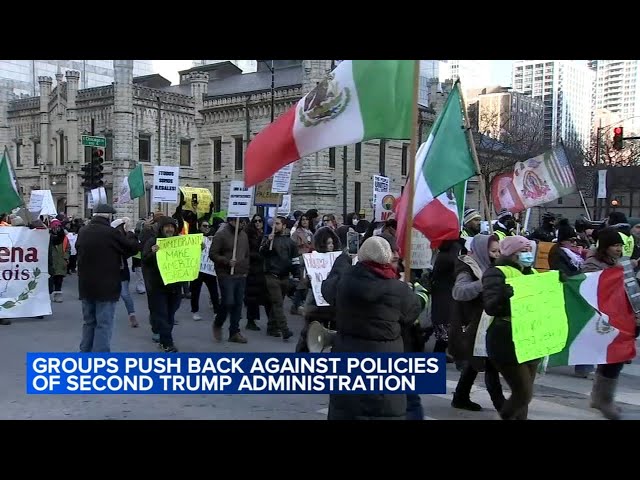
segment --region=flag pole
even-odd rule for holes
[[[31,224],[32,220],[30,212],[26,203],[18,180],[17,175],[10,157],[9,151],[7,146],[5,144],[4,151],[4,157],[8,163],[10,171],[10,175],[12,175],[16,185],[18,195],[22,201],[20,207],[24,209],[24,212],[26,216],[27,225]]]
[[[415,174],[414,172],[417,149],[418,127],[419,129],[418,114],[419,116],[418,103],[419,78],[420,60],[414,60],[414,77],[412,101],[412,107],[413,111],[412,115],[411,138],[409,149],[409,156],[410,160],[409,165],[408,180],[405,186],[405,193],[407,193],[407,207],[405,229],[404,244],[403,248],[404,252],[404,259],[405,281],[411,285],[411,260],[413,216]]]
[[[468,116],[466,101],[458,79],[454,87],[459,89],[460,98],[462,102],[462,109],[465,123],[464,127],[467,135],[469,147],[471,151],[476,167],[477,173],[480,178],[480,195],[483,207],[485,218],[489,225],[489,230],[490,234],[493,234],[493,228],[491,220],[490,210],[488,204],[484,179],[481,169],[474,141]]]

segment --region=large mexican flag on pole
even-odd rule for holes
[[[564,283],[565,308],[568,320],[568,334],[566,346],[558,353],[548,357],[548,367],[564,365],[583,365],[617,363],[633,359],[636,354],[635,329],[635,317],[624,287],[624,274],[622,268],[611,268],[602,271],[578,275],[567,279]]]

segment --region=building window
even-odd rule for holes
[[[16,143],[16,167],[22,167],[21,150],[22,144],[22,140],[17,140]]]
[[[238,171],[243,170],[243,136],[234,137],[235,161],[235,170]]]
[[[355,171],[361,171],[361,156],[362,144],[358,142],[355,146],[355,156],[354,167]]]
[[[181,140],[180,145],[180,166],[191,166],[191,140]]]
[[[213,182],[213,196],[214,212],[219,212],[221,209],[221,182]]]
[[[558,205],[562,205],[563,203],[563,198],[561,197],[557,199],[557,201]]]
[[[141,162],[151,162],[151,154],[150,150],[151,140],[150,136],[146,135],[139,135],[139,156],[138,160]]]
[[[65,144],[64,137],[64,133],[60,133],[59,136],[59,165],[64,165],[65,159],[65,150],[64,146]]]
[[[105,162],[112,162],[113,160],[114,143],[112,135],[106,135],[106,139],[105,158]]]
[[[402,146],[401,167],[401,175],[407,175],[407,168],[408,164],[407,160],[408,156],[408,144],[403,144]]]
[[[355,182],[354,185],[354,212],[359,213],[361,208],[361,182]]]
[[[385,174],[386,152],[386,141],[385,139],[381,139],[379,149],[380,147],[379,156],[379,174],[382,176],[386,175]]]
[[[329,168],[334,168],[335,170],[336,160],[336,151],[335,147],[333,147],[329,149]]]
[[[41,151],[40,148],[40,142],[36,140],[37,141],[33,141],[33,164],[36,168],[39,164],[40,154]]]
[[[85,146],[84,149],[84,163],[90,163],[92,156],[92,147]]]
[[[222,161],[222,139],[218,138],[213,140],[213,170],[217,172],[221,171]]]

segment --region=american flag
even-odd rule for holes
[[[569,162],[563,147],[559,146],[552,150],[547,158],[545,158],[548,170],[552,180],[561,192],[559,192],[564,195],[576,190],[576,182],[573,169]]]

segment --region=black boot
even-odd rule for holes
[[[478,372],[468,364],[461,373],[451,404],[452,408],[462,409],[472,411],[481,411],[482,407],[478,404],[470,400],[470,392]]]
[[[254,320],[247,320],[247,323],[245,328],[248,330],[256,331],[260,331],[261,330],[259,326],[256,324]]]

